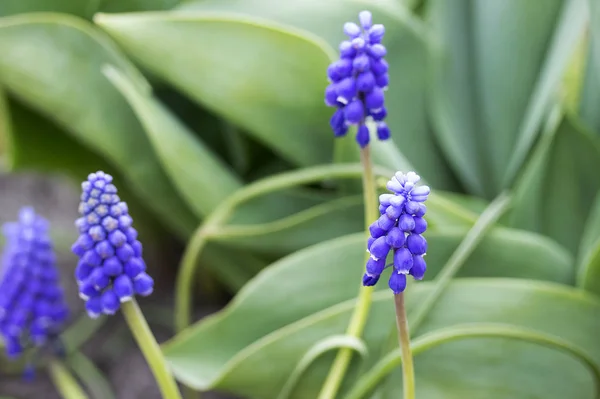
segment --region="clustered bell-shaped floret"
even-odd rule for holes
[[[90,317],[95,318],[102,314],[112,315],[118,311],[121,303],[131,300],[136,295],[147,296],[152,293],[154,281],[146,272],[146,266],[142,256],[142,245],[137,239],[138,233],[132,226],[132,219],[129,215],[126,203],[120,201],[116,188],[112,183],[112,176],[100,171],[88,175],[88,180],[82,183],[82,192],[79,212],[81,216],[75,223],[80,235],[72,248],[73,253],[80,257],[75,273],[79,288],[80,297],[86,301],[86,309]]]
[[[381,217],[370,226],[370,237],[367,245],[370,257],[366,265],[366,272],[363,277],[363,284],[367,286],[375,286],[386,266],[386,260],[389,253],[393,250],[393,269],[389,281],[389,286],[396,295],[403,291],[406,287],[406,275],[410,274],[417,280],[421,280],[424,276],[426,269],[426,263],[423,257],[426,253],[427,247],[427,240],[421,235],[427,230],[427,223],[424,217],[426,210],[425,202],[431,190],[428,186],[415,186],[420,178],[415,172],[404,174],[398,171],[387,184],[387,188],[394,193],[379,196]]]
[[[56,260],[52,243],[48,235],[48,222],[36,214],[32,208],[26,207],[19,212],[18,222],[4,224],[2,231],[6,241],[2,257],[2,264],[0,272],[0,332],[8,358],[17,358],[27,346],[42,347],[57,338],[69,313],[64,297],[63,291],[59,284],[59,274],[55,264]]]
[[[384,26],[380,24],[372,24],[372,14],[368,11],[361,11],[359,15],[360,26],[352,22],[344,24],[344,32],[350,40],[343,41],[340,46],[340,59],[329,66],[327,73],[330,82],[325,91],[325,103],[329,106],[337,108],[330,121],[335,137],[345,136],[350,125],[357,125],[356,140],[362,149],[367,146],[370,140],[370,135],[366,122],[369,118],[376,122],[378,139],[387,140],[390,136],[390,131],[384,120],[387,115],[387,111],[384,104],[384,92],[387,88],[389,79],[388,70],[388,65],[384,58],[387,52],[386,48],[381,44],[385,31]]]

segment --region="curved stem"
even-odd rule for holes
[[[600,389],[600,368],[590,356],[582,349],[561,338],[524,328],[509,325],[481,323],[458,325],[433,331],[414,340],[412,344],[413,354],[417,355],[442,344],[458,340],[470,338],[509,338],[534,343],[567,352],[580,359],[590,370],[594,376],[596,389]],[[361,377],[344,399],[360,399],[365,397],[376,388],[386,376],[402,363],[401,351],[397,349],[383,358]]]
[[[176,332],[180,332],[190,324],[191,318],[191,297],[194,273],[196,269],[197,262],[203,249],[211,235],[219,227],[225,223],[238,205],[249,200],[265,194],[300,185],[334,178],[343,179],[357,178],[363,174],[363,166],[356,164],[339,164],[335,165],[324,165],[283,173],[259,180],[244,187],[236,192],[219,206],[194,233],[189,244],[185,250],[176,280],[175,319]],[[388,175],[390,172],[381,168],[375,170],[381,175]],[[371,171],[371,185],[374,185]]]
[[[182,399],[176,382],[169,369],[163,354],[144,317],[136,301],[132,300],[122,304],[122,311],[125,319],[137,342],[153,374],[164,399]]]
[[[64,399],[87,399],[88,397],[64,364],[56,359],[54,359],[48,363],[48,370],[51,378],[54,384]]]
[[[404,301],[404,293],[394,295],[398,336],[401,353],[404,395],[404,399],[415,399],[415,378],[413,360],[408,323]]]
[[[365,226],[366,234],[369,235],[369,225],[378,218],[379,214],[377,203],[376,190],[376,184],[368,146],[361,150],[361,161],[363,168],[363,190],[365,210]],[[334,399],[343,380],[350,363],[353,353],[352,349],[346,348],[342,348],[338,353],[330,369],[330,371],[320,392],[319,399]],[[358,296],[356,305],[346,332],[346,335],[357,337],[361,337],[368,315],[372,298],[373,287],[367,287],[361,285]],[[369,256],[367,252],[365,262]]]
[[[506,193],[502,193],[494,199],[477,220],[435,278],[433,290],[420,302],[420,306],[410,314],[410,316],[413,332],[417,330],[431,309],[442,294],[445,289],[484,237],[487,232],[498,220],[503,215],[510,205],[511,197]]]

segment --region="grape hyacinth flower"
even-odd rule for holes
[[[424,217],[426,210],[425,202],[431,190],[428,186],[415,186],[420,178],[415,172],[404,174],[398,171],[387,184],[387,188],[394,193],[379,196],[380,205],[379,209],[381,216],[369,228],[371,236],[368,241],[368,251],[370,255],[366,265],[366,272],[363,277],[363,285],[372,286],[376,284],[386,266],[386,258],[393,249],[393,269],[389,281],[389,286],[396,295],[402,292],[406,289],[406,275],[410,274],[417,280],[421,280],[424,276],[426,269],[426,263],[423,257],[426,253],[427,247],[427,240],[421,235],[427,230],[427,223]]]
[[[116,188],[112,183],[112,176],[101,171],[88,175],[88,180],[82,183],[82,193],[79,208],[80,217],[75,223],[80,235],[71,250],[80,258],[75,273],[79,288],[80,297],[86,301],[86,309],[90,318],[96,318],[102,314],[112,315],[118,311],[121,303],[131,300],[134,295],[148,296],[152,293],[154,283],[152,278],[145,272],[146,266],[142,256],[142,245],[137,239],[138,233],[132,226],[132,219],[129,215],[126,203],[120,201]]]
[[[6,241],[1,260],[0,283],[0,335],[4,343],[6,353],[9,358],[18,358],[28,346],[41,348],[56,341],[69,314],[62,289],[59,284],[59,278],[53,246],[48,234],[49,223],[43,218],[36,215],[32,207],[24,207],[19,212],[18,221],[3,225],[2,231]],[[31,374],[32,369],[28,368],[26,373]]]
[[[330,83],[325,90],[325,101],[326,105],[337,108],[330,121],[335,137],[345,136],[350,125],[357,125],[356,140],[361,148],[365,148],[370,140],[369,128],[365,125],[368,118],[376,122],[378,139],[387,140],[390,136],[390,131],[384,120],[387,114],[384,102],[384,92],[387,88],[389,79],[388,72],[388,64],[384,58],[388,50],[381,44],[385,31],[384,26],[380,24],[372,24],[372,14],[368,11],[360,11],[359,16],[360,26],[352,22],[344,24],[344,33],[350,38],[340,43],[340,59],[331,64],[328,68],[327,73]]]

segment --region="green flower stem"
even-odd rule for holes
[[[494,225],[510,206],[511,198],[507,193],[502,193],[490,203],[469,231],[438,274],[435,278],[433,290],[426,296],[417,309],[410,313],[410,317],[413,331],[416,331],[438,299],[465,262],[472,253],[488,231]]]
[[[433,331],[413,340],[412,346],[413,354],[417,355],[442,344],[463,339],[476,338],[506,338],[529,342],[564,351],[578,358],[590,370],[594,377],[597,389],[600,388],[600,369],[594,360],[582,349],[563,339],[529,329],[505,324],[483,323],[473,323],[469,324],[457,325]],[[397,349],[383,358],[358,380],[345,399],[361,399],[366,397],[377,388],[384,378],[402,363],[401,349]]]
[[[358,164],[339,164],[335,165],[324,165],[283,173],[256,181],[237,191],[212,212],[205,221],[195,232],[186,249],[181,262],[176,282],[175,313],[175,328],[178,333],[190,325],[191,317],[191,302],[194,273],[202,250],[212,235],[217,235],[220,227],[224,224],[234,211],[237,206],[247,201],[265,194],[300,185],[313,183],[329,179],[348,179],[357,178],[363,175],[363,167]],[[383,176],[390,175],[390,171],[378,168],[374,171]],[[371,176],[371,186],[373,181]]]
[[[415,377],[412,352],[411,349],[410,335],[404,300],[404,293],[401,293],[394,296],[395,309],[399,343],[401,352],[403,381],[404,399],[415,399]]]
[[[54,359],[48,363],[48,370],[51,378],[54,384],[64,399],[87,399],[88,397],[76,380],[63,363],[56,359]]]
[[[176,382],[171,373],[162,352],[151,331],[136,301],[132,300],[122,304],[121,308],[125,319],[139,346],[153,374],[164,399],[182,399]]]
[[[376,183],[370,156],[369,146],[361,150],[361,161],[363,169],[363,191],[365,210],[365,226],[366,234],[369,234],[368,226],[379,217],[377,202],[377,194]],[[351,348],[342,348],[338,353],[331,367],[327,377],[319,395],[319,399],[334,399],[343,380],[351,360],[353,352]],[[373,287],[366,287],[361,285],[358,296],[356,305],[347,330],[346,335],[359,338],[362,334],[368,315],[372,299]],[[369,256],[367,252],[366,259],[367,261]]]

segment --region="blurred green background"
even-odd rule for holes
[[[352,135],[335,141],[328,122],[332,112],[323,102],[327,65],[335,59],[343,24],[367,8],[385,28],[391,79],[386,99],[393,141],[372,143],[373,159],[382,178],[397,170],[415,170],[434,189],[429,208],[429,281],[447,267],[456,248],[470,248],[457,274],[418,332],[465,323],[484,322],[523,326],[570,342],[600,365],[600,199],[600,2],[591,0],[0,0],[0,222],[10,220],[20,205],[30,202],[50,218],[76,315],[80,310],[71,276],[75,263],[67,252],[76,232],[70,226],[76,215],[77,185],[88,173],[100,169],[114,175],[139,229],[160,290],[144,304],[163,340],[173,336],[173,298],[194,299],[202,313],[216,311],[246,285],[234,304],[207,322],[202,321],[164,347],[178,379],[200,390],[219,390],[250,398],[275,399],[303,354],[325,333],[344,332],[345,316],[328,327],[306,327],[300,337],[262,346],[261,341],[355,297],[363,257],[363,211],[358,150]],[[416,360],[420,398],[593,398],[595,381],[581,362],[563,352],[512,340],[487,338],[462,341],[436,349]],[[117,371],[119,350],[98,366],[108,377],[84,375],[101,398],[135,398],[157,395],[145,365],[137,357],[141,389],[125,389]],[[382,295],[365,336],[370,355],[351,375],[358,377],[391,349],[386,339],[392,327]],[[100,341],[128,348],[129,338],[108,327],[75,324],[71,330],[89,357],[98,362]],[[303,373],[292,398],[314,398],[332,357],[327,353]],[[37,398],[49,389],[43,379],[26,388],[1,376],[0,394]],[[184,249],[197,256],[189,281],[175,283]],[[216,221],[201,252],[195,252],[194,232],[205,220]],[[398,398],[398,375],[391,376],[373,398]],[[510,193],[510,209],[481,214],[500,193]],[[476,222],[486,225],[474,239],[467,234]],[[420,286],[414,297],[428,293],[437,281]],[[285,313],[270,309],[286,304]]]

